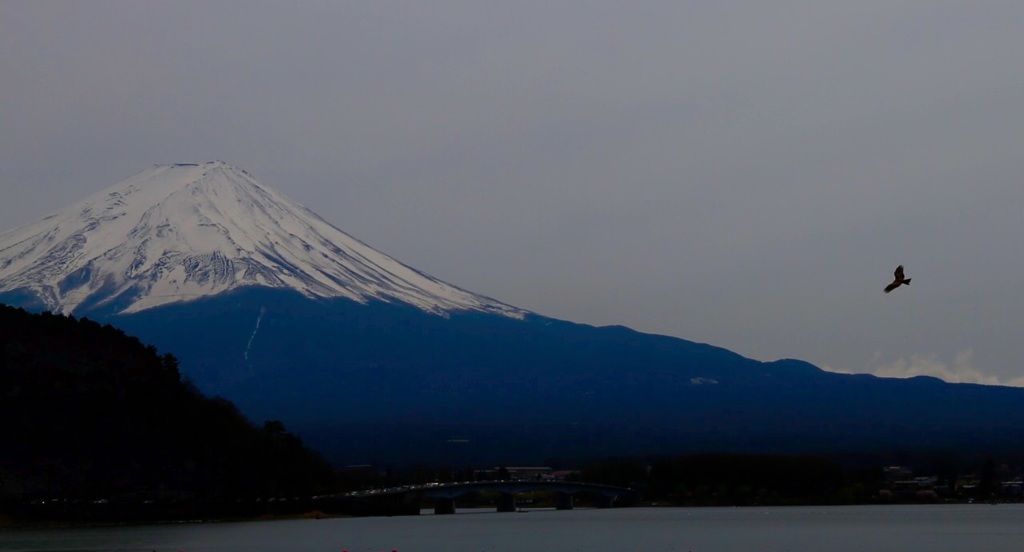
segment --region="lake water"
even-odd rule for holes
[[[592,552],[672,551],[695,552],[841,552],[864,551],[935,552],[952,551],[1018,552],[1024,548],[1024,505],[981,505],[801,507],[773,508],[631,508],[603,510],[536,510],[512,513],[473,511],[450,515],[167,525],[135,527],[0,531],[0,551],[95,552],[180,552],[311,552],[315,551],[344,552],[521,552],[525,551]]]

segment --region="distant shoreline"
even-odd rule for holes
[[[98,527],[120,527],[166,525],[222,523],[240,523],[262,521],[278,521],[302,519],[333,519],[357,517],[350,514],[340,513],[327,513],[317,510],[293,514],[267,514],[256,516],[230,517],[205,519],[196,519],[137,521],[82,521],[52,520],[19,518],[4,514],[0,514],[0,531],[39,530],[52,530]]]

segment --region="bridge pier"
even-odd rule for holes
[[[512,493],[499,493],[497,501],[497,512],[515,512],[516,508],[515,495]]]
[[[434,503],[434,514],[455,514],[455,503],[454,498],[436,497]]]
[[[573,495],[569,493],[556,493],[556,510],[572,510],[574,506],[574,502]]]

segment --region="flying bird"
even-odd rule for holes
[[[911,278],[905,278],[903,265],[899,265],[896,269],[894,273],[894,281],[885,287],[884,292],[888,293],[895,289],[901,285],[905,284],[910,286]]]

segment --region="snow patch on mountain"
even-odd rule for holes
[[[132,313],[162,305],[215,295],[248,285],[292,289],[312,298],[347,298],[364,303],[373,300],[406,303],[439,315],[458,310],[490,312],[520,318],[527,312],[492,299],[457,288],[407,266],[344,233],[304,207],[260,183],[244,171],[219,161],[200,164],[157,165],[41,220],[0,234],[0,292],[30,292],[50,310],[67,314],[112,305],[120,312]]]

